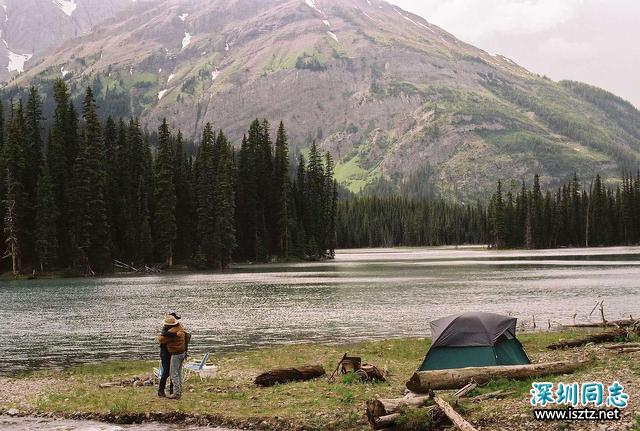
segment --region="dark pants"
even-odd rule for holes
[[[164,393],[166,385],[167,380],[170,376],[170,370],[171,354],[167,350],[164,344],[161,348],[160,354],[162,367],[162,374],[160,378],[158,390],[159,393]],[[171,381],[169,391],[172,395],[173,391],[173,381]]]

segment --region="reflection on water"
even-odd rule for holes
[[[576,313],[576,320],[586,320],[597,298],[604,298],[608,319],[640,314],[640,248],[572,249],[509,252],[480,250],[475,248],[436,248],[432,249],[358,250],[339,252],[334,262],[272,265],[242,265],[227,273],[152,276],[139,278],[115,278],[2,282],[0,289],[0,315],[5,323],[0,341],[0,373],[30,368],[111,359],[155,358],[157,350],[154,340],[162,314],[168,310],[178,310],[194,335],[192,345],[195,352],[250,348],[264,345],[307,341],[336,342],[362,339],[428,335],[428,320],[466,310],[485,310],[514,315],[527,322],[535,315],[537,322],[570,323]]]

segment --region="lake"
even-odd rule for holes
[[[330,262],[238,266],[227,272],[82,279],[0,281],[0,316],[4,323],[0,346],[0,373],[110,359],[152,359],[157,357],[158,348],[154,340],[165,312],[176,309],[193,335],[192,348],[194,352],[247,349],[283,343],[316,342],[330,343],[390,337],[420,337],[429,335],[429,320],[467,310],[491,311],[516,316],[527,329],[531,329],[534,315],[539,328],[575,321],[599,320],[599,310],[591,313],[597,301],[604,298],[606,317],[610,319],[640,315],[640,248],[630,247],[528,251],[491,251],[475,247],[456,248],[343,250]]]

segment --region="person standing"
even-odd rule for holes
[[[166,343],[160,343],[160,356],[162,373],[160,377],[158,389],[158,397],[165,397],[165,390],[167,381],[170,376],[170,367],[171,353],[168,351]],[[160,336],[169,337],[177,337],[175,333],[168,331],[174,326],[164,325]],[[174,312],[168,314],[168,316],[173,316],[176,320],[180,320],[180,317]],[[169,393],[173,395],[173,381],[170,382]]]
[[[159,335],[158,342],[166,345],[167,350],[171,355],[169,363],[169,372],[174,388],[174,392],[167,397],[171,399],[180,399],[182,394],[182,380],[181,369],[186,355],[185,332],[182,325],[174,315],[167,315],[163,323],[165,327],[170,327],[167,331],[167,335]],[[164,386],[162,390],[164,394]],[[160,387],[159,394],[160,396]]]

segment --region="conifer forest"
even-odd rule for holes
[[[239,145],[229,142],[223,131],[206,124],[197,143],[186,142],[179,130],[172,130],[165,119],[152,134],[142,128],[137,118],[101,118],[91,87],[86,92],[82,106],[77,108],[63,79],[54,85],[54,109],[51,120],[43,118],[42,97],[35,86],[28,89],[26,100],[12,100],[0,110],[0,231],[2,246],[1,270],[17,273],[60,271],[83,275],[141,268],[183,265],[197,269],[224,269],[234,262],[267,262],[276,259],[332,259],[336,248],[479,244],[500,248],[548,248],[637,244],[640,240],[640,219],[634,216],[640,209],[640,175],[624,174],[618,187],[606,187],[599,176],[585,186],[577,177],[555,190],[542,191],[537,174],[529,187],[524,180],[519,191],[504,191],[500,181],[488,202],[459,203],[429,194],[373,193],[353,194],[341,191],[334,177],[334,163],[329,153],[323,154],[313,142],[309,151],[291,161],[286,127],[281,121],[273,138],[268,120],[253,120]]]
[[[63,80],[57,80],[54,91],[55,109],[48,129],[44,131],[41,96],[35,87],[31,87],[26,101],[12,100],[0,119],[0,230],[3,247],[2,269],[18,273],[60,270],[79,275],[111,272],[116,268],[133,269],[181,264],[200,269],[219,269],[227,267],[232,261],[266,261],[276,258],[331,258],[336,247],[335,222],[337,207],[337,187],[333,172],[334,164],[329,154],[321,154],[314,143],[305,158],[302,154],[295,163],[290,164],[287,133],[284,124],[280,123],[272,141],[270,124],[265,119],[252,122],[239,148],[234,150],[223,131],[206,124],[195,150],[185,143],[180,131],[172,131],[165,120],[153,135],[144,131],[137,118],[101,120],[92,90],[88,87],[80,113],[72,103],[69,89]]]

